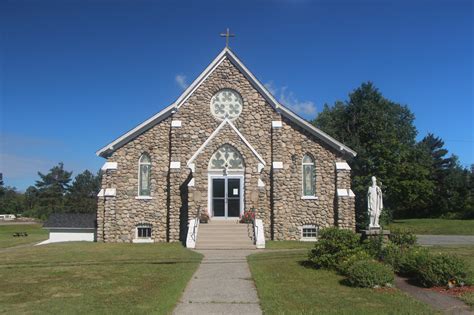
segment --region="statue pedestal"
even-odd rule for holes
[[[388,230],[383,230],[380,228],[373,228],[371,229],[361,230],[362,236],[362,240],[373,238],[377,238],[381,236],[381,234],[385,242],[389,240],[390,231]]]

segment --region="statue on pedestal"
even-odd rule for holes
[[[368,204],[368,212],[370,220],[369,223],[369,229],[380,229],[379,220],[380,215],[383,209],[383,200],[381,188],[377,186],[376,177],[372,175],[372,186],[369,187],[367,196]]]

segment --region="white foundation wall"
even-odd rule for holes
[[[95,230],[89,229],[53,229],[55,230],[50,230],[49,239],[37,245],[40,245],[59,242],[79,241],[95,242]]]

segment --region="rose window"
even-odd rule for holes
[[[227,119],[232,120],[236,119],[240,115],[242,111],[242,107],[243,103],[242,99],[239,94],[235,91],[230,89],[222,89],[213,96],[211,100],[211,111],[214,116],[215,117],[221,120]]]

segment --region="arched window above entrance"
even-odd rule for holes
[[[225,144],[219,148],[212,156],[210,160],[208,168],[211,170],[244,170],[244,165],[242,155],[232,146],[228,144]]]

